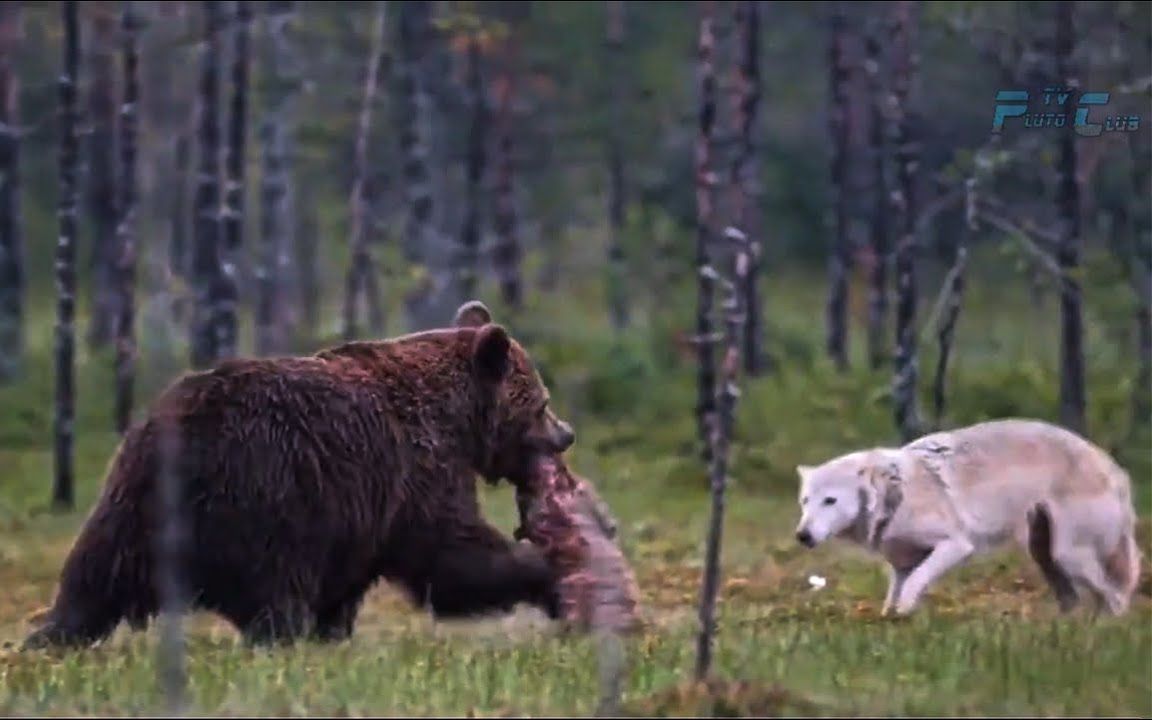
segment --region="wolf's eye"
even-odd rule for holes
[[[835,504],[837,498],[833,497],[826,497],[823,501],[823,505],[828,506]]]

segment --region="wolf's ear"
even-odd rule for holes
[[[814,468],[812,466],[802,465],[796,465],[796,471],[801,480],[806,479],[810,474]]]

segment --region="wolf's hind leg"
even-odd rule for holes
[[[1053,558],[1064,572],[1088,586],[1096,597],[1098,609],[1101,605],[1106,606],[1111,614],[1116,615],[1123,614],[1127,608],[1127,604],[1123,596],[1108,579],[1101,562],[1093,548],[1061,543],[1059,537],[1053,549]]]
[[[1028,549],[1031,556],[1041,570],[1046,581],[1055,596],[1061,612],[1069,613],[1078,605],[1079,599],[1071,578],[1053,559],[1053,523],[1047,508],[1040,505],[1029,515],[1028,532]]]

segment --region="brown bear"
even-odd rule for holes
[[[24,648],[88,645],[108,636],[123,619],[139,630],[160,610],[154,549],[160,528],[158,475],[174,469],[183,488],[178,507],[185,526],[179,568],[189,607],[217,613],[232,623],[250,645],[298,639],[338,640],[350,636],[362,597],[379,578],[399,584],[415,604],[444,619],[510,609],[523,600],[559,616],[557,578],[539,548],[513,542],[483,520],[477,498],[476,474],[493,483],[524,476],[531,459],[543,452],[561,452],[574,442],[574,433],[549,408],[549,394],[526,351],[492,318],[483,304],[475,301],[460,306],[452,326],[379,341],[351,342],[304,357],[229,360],[211,370],[186,374],[160,395],[144,420],[129,430],[112,461],[102,494],[83,526],[62,569],[57,595],[41,626],[28,636]],[[162,469],[161,441],[174,450]]]

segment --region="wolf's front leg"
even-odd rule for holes
[[[899,569],[889,564],[888,569],[888,589],[882,610],[882,615],[887,616],[891,613],[906,581],[909,576],[910,571],[906,569]]]
[[[975,548],[970,541],[960,537],[953,537],[936,545],[930,554],[908,575],[899,591],[895,609],[898,615],[907,615],[915,609],[923,592],[949,570],[967,560],[973,553]]]

